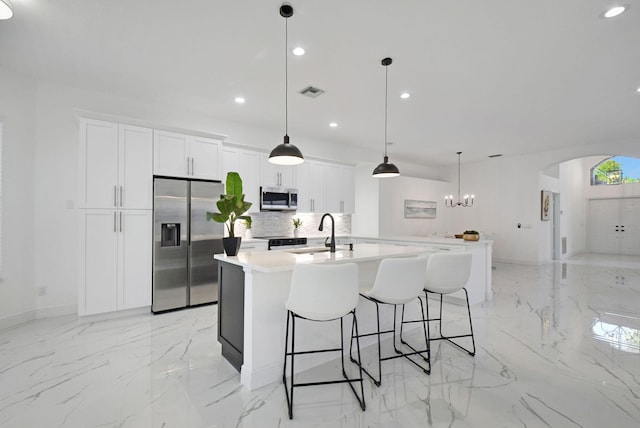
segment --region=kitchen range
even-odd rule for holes
[[[295,248],[302,248],[307,246],[307,237],[291,237],[279,236],[277,237],[254,237],[258,239],[268,240],[268,250],[279,250]]]

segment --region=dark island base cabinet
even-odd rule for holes
[[[221,261],[218,261],[218,268],[219,287],[218,294],[218,340],[222,346],[222,356],[231,363],[233,367],[240,371],[243,361],[244,319],[244,272],[241,267]]]

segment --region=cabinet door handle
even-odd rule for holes
[[[194,159],[195,158],[191,157],[191,175],[194,175]]]
[[[113,214],[113,222],[114,230],[112,231],[117,232],[116,223],[116,211],[114,211]]]
[[[123,230],[123,224],[122,211],[120,211],[120,220],[119,218],[120,226],[119,224],[120,228],[120,232],[124,231]]]
[[[114,207],[117,207],[117,186],[114,185],[114,195],[113,193],[114,199]]]
[[[124,206],[123,205],[123,187],[121,184],[120,189],[120,207]]]
[[[187,166],[187,175],[190,175],[190,162],[189,157],[186,158]]]

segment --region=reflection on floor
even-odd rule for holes
[[[541,267],[501,264],[493,272],[494,301],[489,305],[472,307],[478,352],[474,359],[445,343],[436,344],[432,374],[427,376],[405,361],[396,360],[383,364],[383,385],[378,389],[370,382],[366,383],[367,412],[361,412],[348,387],[333,385],[297,390],[293,421],[288,421],[283,387],[279,382],[251,392],[240,385],[238,373],[221,357],[216,337],[216,306],[212,306],[155,316],[147,315],[94,322],[78,321],[70,317],[41,320],[0,332],[0,427],[284,427],[288,426],[367,427],[519,427],[640,427],[640,257],[582,256],[559,263],[550,263]],[[331,372],[338,363],[320,368],[320,372]],[[458,321],[446,324],[455,329]],[[316,372],[304,374],[311,379]]]

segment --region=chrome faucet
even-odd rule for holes
[[[331,234],[330,241],[327,245],[326,239],[325,241],[325,245],[326,247],[330,247],[330,252],[335,253],[336,249],[335,242],[335,221],[333,217],[330,213],[326,213],[322,216],[321,221],[318,230],[323,232],[323,224],[324,220],[327,216],[331,218]]]

